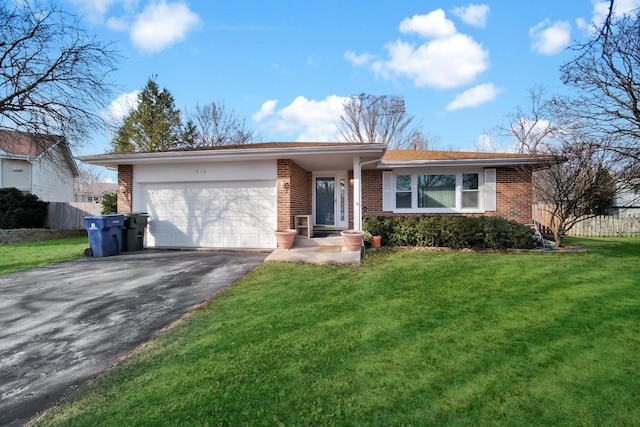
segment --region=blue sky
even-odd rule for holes
[[[370,1],[229,0],[215,1],[141,0],[59,0],[61,8],[81,15],[83,24],[102,41],[113,41],[123,55],[114,78],[119,87],[119,95],[103,114],[118,120],[150,76],[157,75],[157,82],[172,93],[180,110],[193,110],[198,103],[223,102],[255,129],[262,141],[337,141],[334,125],[339,119],[344,98],[360,93],[403,95],[408,112],[426,133],[441,140],[436,149],[474,150],[486,143],[486,134],[504,122],[517,105],[526,105],[528,88],[542,84],[551,95],[565,90],[559,79],[559,67],[574,56],[567,47],[588,37],[589,23],[601,21],[609,2],[586,0],[538,0],[534,2],[494,0],[470,3],[462,1]],[[80,154],[100,154],[109,149],[110,135],[98,135],[80,150]],[[640,7],[640,0],[618,0],[618,12]],[[509,140],[493,140],[507,149]]]

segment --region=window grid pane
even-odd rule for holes
[[[462,204],[462,208],[479,208],[479,174],[475,173],[471,173],[469,174],[463,174]]]
[[[412,208],[411,185],[411,175],[396,175],[396,208]]]

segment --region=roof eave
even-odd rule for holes
[[[200,161],[221,161],[275,159],[288,157],[292,155],[312,155],[343,154],[365,156],[370,155],[381,156],[386,148],[385,144],[364,144],[360,146],[346,145],[342,147],[338,145],[334,146],[289,147],[267,148],[246,148],[236,149],[202,150],[138,153],[119,153],[83,156],[77,158],[83,162],[101,166],[112,167],[121,164],[133,164],[183,162],[188,162],[196,159]]]
[[[381,161],[378,166],[378,169],[401,168],[430,167],[479,167],[522,166],[542,164],[548,163],[539,159],[523,158],[506,158],[502,159],[462,159],[440,160],[418,160],[396,161]]]

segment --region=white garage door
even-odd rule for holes
[[[141,184],[140,190],[142,211],[150,214],[145,244],[150,247],[197,247],[232,248],[275,248],[274,230],[277,223],[277,198],[275,180],[268,181],[242,181],[175,183],[155,183]]]

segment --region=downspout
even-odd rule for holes
[[[354,175],[354,187],[353,185],[354,201],[353,211],[354,217],[354,230],[362,230],[362,200],[361,171],[363,166],[381,161],[382,157],[364,162],[360,163],[360,157],[354,157],[353,159],[354,165],[353,169]]]

